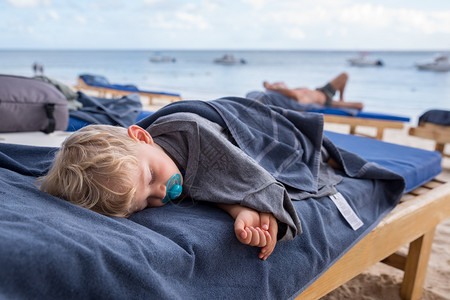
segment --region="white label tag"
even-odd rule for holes
[[[342,195],[342,194],[338,192],[338,193],[329,196],[330,198],[334,203],[342,215],[346,220],[352,228],[354,230],[356,230],[365,224],[361,221],[361,220],[356,214]]]

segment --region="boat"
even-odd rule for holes
[[[347,59],[347,60],[351,65],[356,66],[362,66],[360,67],[369,66],[382,66],[384,65],[382,61],[378,59],[378,60],[371,59],[367,58],[367,54],[363,53],[362,52],[359,56]]]
[[[416,67],[420,70],[428,70],[442,72],[450,71],[450,63],[447,55],[444,55],[440,54],[438,55],[437,55],[431,60],[424,61],[416,64]]]
[[[214,63],[226,65],[231,65],[246,64],[246,61],[243,59],[235,59],[233,55],[229,54],[225,54],[224,56],[220,58],[214,59]]]
[[[164,62],[172,62],[172,63],[176,62],[176,59],[174,57],[166,56],[157,55],[150,58],[150,61],[153,62],[157,63]]]

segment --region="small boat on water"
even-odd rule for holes
[[[384,65],[382,61],[378,59],[378,60],[367,58],[367,53],[361,53],[359,56],[347,59],[347,60],[351,65],[355,66],[359,66],[363,67],[368,66],[382,66]]]
[[[233,55],[229,54],[226,54],[221,58],[214,59],[214,63],[226,65],[231,65],[246,64],[246,61],[243,59],[235,59]]]
[[[174,57],[166,56],[156,55],[158,56],[154,56],[150,57],[150,61],[153,62],[157,63],[164,62],[172,62],[172,63],[176,62],[176,59]]]
[[[450,71],[450,62],[447,55],[445,55],[439,54],[434,57],[434,59],[421,62],[416,64],[416,67],[420,70],[428,70],[442,72]]]

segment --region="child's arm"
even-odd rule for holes
[[[268,256],[272,253],[275,247],[277,240],[278,226],[276,218],[271,213],[260,213],[252,209],[236,204],[216,204],[221,208],[229,213],[235,220],[235,225],[234,223],[236,237],[241,243],[253,246],[262,247],[258,257],[263,260],[266,260]]]

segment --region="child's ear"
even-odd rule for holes
[[[128,127],[128,134],[133,140],[138,141],[142,141],[148,144],[153,144],[153,140],[149,133],[147,131],[140,127],[136,125],[132,125]]]

